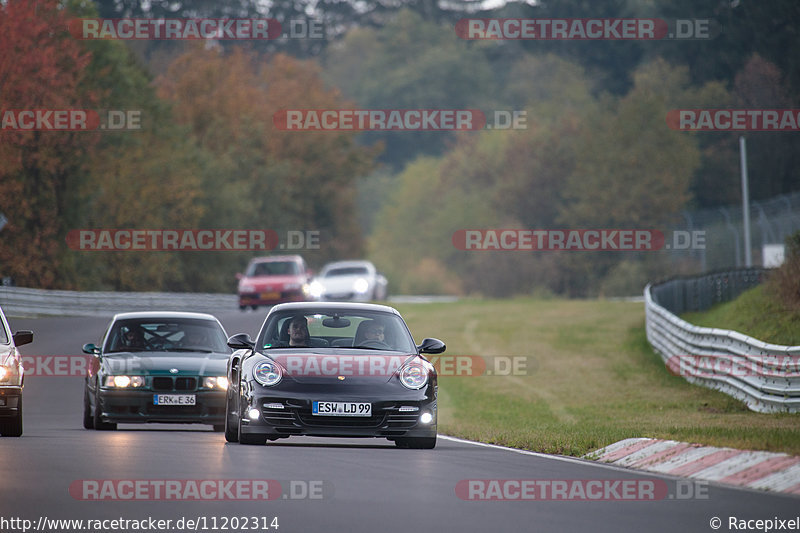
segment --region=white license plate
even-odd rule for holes
[[[192,406],[195,405],[196,399],[195,395],[184,395],[162,394],[156,394],[154,397],[154,405],[188,406]]]
[[[371,410],[371,403],[355,402],[332,402],[314,401],[312,404],[312,414],[324,416],[342,416],[365,417],[370,417],[372,413]]]

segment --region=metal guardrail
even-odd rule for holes
[[[158,310],[163,311],[185,311],[215,313],[238,309],[238,296],[234,294],[204,293],[111,292],[86,292],[49,290],[0,286],[0,305],[6,315],[15,316],[109,316],[121,312]],[[456,301],[458,297],[448,296],[398,296],[389,296],[388,304],[449,302]]]
[[[0,287],[0,305],[7,315],[24,315],[93,316],[103,315],[108,316],[119,312],[157,310],[162,311],[188,311],[212,313],[238,309],[238,299],[236,294],[188,293],[122,292],[83,292],[48,290],[12,287]]]
[[[672,279],[658,284],[648,284],[644,291],[647,339],[663,360],[671,373],[682,376],[691,383],[718,390],[741,400],[752,410],[759,412],[800,412],[800,346],[785,346],[766,343],[735,331],[694,326],[675,315],[687,311],[705,310],[715,304],[733,299],[745,290],[762,282],[767,271],[757,268],[720,272],[694,277]]]

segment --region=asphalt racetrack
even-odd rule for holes
[[[290,438],[263,446],[230,445],[207,425],[120,425],[117,431],[84,430],[81,425],[83,384],[82,377],[28,375],[24,392],[24,435],[20,438],[0,438],[0,531],[160,531],[211,531],[346,532],[686,532],[730,531],[730,516],[740,520],[790,520],[800,515],[800,500],[795,497],[690,482],[595,464],[588,461],[526,453],[440,437],[434,450],[404,450],[383,439]],[[35,343],[21,347],[23,355],[48,356],[80,355],[83,343],[98,341],[110,317],[86,318],[9,318],[12,330],[33,329]],[[229,335],[240,332],[255,334],[266,313],[230,311],[217,314]],[[550,499],[557,487],[567,488],[569,498]],[[67,519],[84,520],[78,525],[53,522]],[[164,496],[168,482],[174,490]]]

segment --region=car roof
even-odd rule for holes
[[[132,319],[161,319],[184,318],[209,320],[219,322],[217,318],[213,315],[205,313],[186,312],[174,311],[143,311],[141,312],[128,312],[115,314],[113,318],[114,321]]]
[[[362,266],[375,268],[371,261],[363,260],[345,260],[341,261],[331,262],[324,265],[323,269],[326,270],[333,268],[345,267]]]
[[[345,302],[293,302],[275,305],[270,309],[269,314],[275,312],[286,311],[316,310],[321,311],[374,311],[391,313],[400,316],[400,313],[392,307],[379,304]]]
[[[285,261],[291,261],[302,262],[303,258],[298,255],[278,255],[276,256],[268,256],[258,257],[251,259],[250,263],[272,262]]]

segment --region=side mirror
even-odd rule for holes
[[[245,276],[241,273],[236,273],[235,277],[236,277],[237,280],[240,280]]]
[[[245,333],[239,333],[228,338],[227,343],[228,346],[236,350],[241,349],[248,349],[253,350],[255,346],[255,342],[251,339],[249,335]]]
[[[33,332],[28,330],[20,330],[22,331],[15,332],[12,336],[15,346],[19,346],[33,342]]]
[[[100,354],[100,350],[95,344],[91,343],[88,343],[83,345],[82,351],[85,353],[94,355],[98,355]]]
[[[436,354],[443,353],[446,349],[445,343],[438,339],[432,338],[425,338],[420,345],[416,346],[420,353],[425,354]]]

